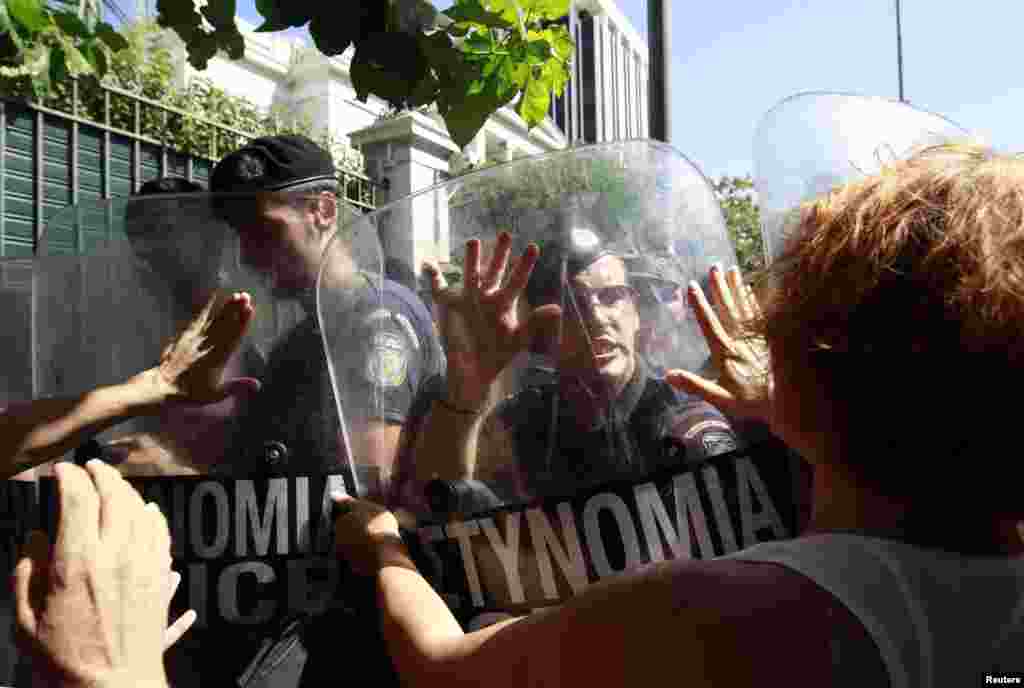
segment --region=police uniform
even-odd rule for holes
[[[702,400],[680,394],[664,380],[653,377],[642,362],[638,361],[636,372],[620,396],[595,413],[580,417],[580,404],[575,398],[584,393],[572,378],[528,388],[499,404],[495,413],[503,429],[510,434],[517,463],[516,467],[499,467],[486,480],[504,500],[564,496],[606,482],[620,480],[637,481],[657,470],[699,463],[713,456],[740,448],[740,441],[729,422],[720,412]],[[552,418],[556,418],[557,427],[552,428]],[[552,412],[557,404],[557,416]]]
[[[372,591],[358,589],[354,580],[344,579],[338,588],[346,595],[323,614],[297,614],[258,625],[227,625],[223,622],[192,631],[167,653],[169,677],[173,686],[243,686],[247,688],[293,688],[325,684],[336,674],[339,650],[346,653],[348,672],[370,674],[374,685],[398,685],[377,626],[377,615],[359,607],[375,600]],[[260,392],[252,399],[240,421],[240,429],[223,467],[231,477],[347,473],[348,462],[317,313],[314,288],[297,296],[308,316],[280,339],[268,355]],[[430,314],[420,299],[406,287],[376,275],[361,274],[364,284],[342,292],[328,324],[333,341],[353,342],[353,355],[335,357],[335,372],[346,422],[373,421],[403,424],[422,379],[443,373],[443,357]],[[304,137],[280,136],[254,140],[219,163],[211,179],[213,191],[287,191],[292,185],[334,180],[334,168],[328,154]],[[358,477],[361,485],[375,487],[378,477],[369,470]]]
[[[232,465],[234,478],[244,471],[261,475],[347,473],[348,465],[319,329],[315,316],[309,316],[284,337],[269,355],[263,386],[243,420],[241,435],[246,451],[234,453],[243,465]],[[368,278],[366,288],[357,293],[349,312],[334,322],[352,341],[360,343],[359,355],[336,372],[347,422],[360,418],[402,424],[423,378],[443,372],[443,357],[426,308],[414,293],[401,285],[385,279],[379,291]],[[315,617],[294,617],[262,626],[230,629],[231,642],[224,645],[219,668],[207,666],[207,672],[225,670],[224,678],[249,687],[286,688],[311,685],[320,658],[338,650],[330,647],[344,633],[347,653],[359,646],[358,656],[380,685],[388,684],[391,668],[372,617],[358,616],[352,608],[340,608]],[[364,466],[357,479],[373,492],[378,480],[372,469]],[[263,451],[253,460],[252,451]]]
[[[322,336],[315,317],[310,315],[285,336],[269,355],[263,385],[243,423],[241,434],[243,450],[235,455],[254,472],[283,474],[338,473],[347,471],[348,461],[340,434],[341,429],[323,350]],[[335,371],[347,421],[380,421],[402,425],[422,380],[443,371],[444,359],[426,307],[413,292],[400,284],[384,279],[379,291],[368,277],[366,287],[355,295],[347,314],[333,316],[333,326],[359,346],[358,355],[343,361],[347,366]],[[375,485],[374,476],[366,476]]]

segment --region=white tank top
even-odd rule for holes
[[[869,632],[888,671],[891,688],[937,688],[984,685],[986,673],[994,677],[1024,670],[1024,557],[969,556],[872,537],[849,534],[831,533],[810,535],[792,540],[762,543],[721,558],[780,564],[810,579],[843,603]]]

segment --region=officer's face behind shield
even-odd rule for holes
[[[151,196],[129,201],[125,209],[125,232],[134,252],[151,272],[157,283],[150,286],[160,292],[169,289],[177,307],[192,312],[202,307],[215,289],[221,286],[223,276],[219,269],[225,247],[217,232],[212,229],[182,233],[177,228],[184,226],[208,225],[211,221],[206,195],[182,195],[156,197]]]
[[[218,212],[238,235],[241,259],[244,265],[269,278],[274,296],[293,297],[313,288],[316,283],[317,273],[323,251],[330,233],[337,223],[338,203],[334,192],[311,190],[282,193],[263,193],[233,198],[229,196],[216,201]]]
[[[620,257],[603,249],[597,236],[589,229],[572,230],[568,242],[554,243],[543,249],[527,289],[527,301],[531,307],[552,303],[563,303],[562,336],[557,347],[560,373],[578,378],[588,384],[595,384],[615,397],[622,391],[634,375],[636,368],[636,343],[640,325],[635,290],[629,283],[624,262]],[[565,265],[565,288],[560,288],[563,261]]]

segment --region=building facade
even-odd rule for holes
[[[549,116],[572,143],[593,143],[649,137],[649,56],[647,44],[612,0],[576,0],[569,18],[569,27],[576,45],[576,57],[572,78],[563,96],[553,102]]]
[[[510,106],[495,112],[471,143],[460,150],[451,140],[439,115],[421,110],[388,117],[388,104],[371,95],[365,103],[358,101],[349,75],[353,49],[339,56],[328,57],[298,39],[253,32],[254,27],[238,19],[246,44],[245,57],[237,62],[216,56],[202,73],[189,66],[183,44],[173,34],[162,37],[175,59],[177,85],[182,88],[191,78],[206,78],[231,95],[243,96],[264,110],[276,109],[310,121],[316,130],[347,141],[364,156],[366,172],[387,189],[376,201],[380,205],[430,187],[463,170],[467,165],[496,162],[559,150],[571,145],[647,137],[648,46],[612,0],[576,0],[566,22],[577,46],[571,77],[561,96],[553,98],[548,119],[530,131]],[[448,261],[448,208],[431,206],[417,209],[410,235],[380,237],[386,253],[415,266],[427,259]]]
[[[460,165],[549,152],[576,143],[592,143],[648,136],[648,51],[646,43],[612,0],[576,0],[567,22],[577,47],[571,78],[561,97],[553,98],[548,120],[529,132],[511,107],[504,108],[491,118],[474,141],[451,160],[440,173],[457,172]],[[296,38],[253,32],[255,27],[238,18],[238,24],[246,40],[245,58],[235,62],[218,55],[203,73],[189,66],[184,47],[172,34],[164,37],[176,60],[178,86],[195,77],[205,77],[230,94],[245,97],[263,109],[275,108],[310,120],[316,128],[340,139],[376,126],[389,108],[385,102],[371,95],[365,104],[357,100],[349,75],[352,49],[340,56],[328,58]],[[437,116],[430,116],[442,137],[448,138],[442,121]],[[382,171],[371,160],[367,171],[375,175]]]

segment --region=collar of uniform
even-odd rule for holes
[[[615,403],[616,408],[622,415],[622,417],[629,417],[634,411],[642,396],[649,377],[649,373],[646,365],[641,356],[635,356],[636,365],[633,376]]]
[[[591,430],[602,427],[606,421],[608,406],[600,404],[596,407],[592,407],[581,416],[580,411],[588,406],[579,396],[586,393],[580,383],[569,377],[562,376],[560,380],[561,394],[561,413],[576,418],[576,422]],[[637,355],[634,374],[621,393],[613,402],[616,417],[623,419],[629,418],[636,408],[646,387],[649,377],[648,368]]]
[[[351,316],[357,314],[357,305],[366,300],[368,296],[377,295],[379,301],[383,287],[382,282],[376,281],[373,275],[360,270],[361,283],[354,289],[347,289],[331,296],[330,300],[334,303],[334,309],[341,312],[333,313],[327,320],[329,325],[332,319],[337,319],[348,324]],[[317,287],[303,291],[298,300],[308,316],[312,319],[315,333],[320,331],[319,315],[317,311]]]

